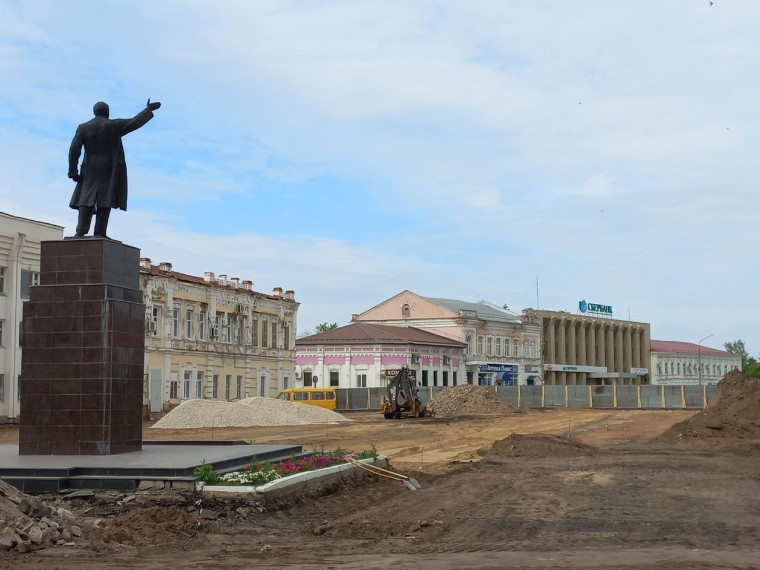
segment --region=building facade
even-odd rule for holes
[[[29,287],[39,284],[40,258],[40,245],[42,241],[59,240],[63,239],[63,227],[51,224],[14,216],[0,212],[0,421],[18,421],[20,407],[19,392],[19,381],[21,373],[21,327],[24,301],[29,300]]]
[[[409,367],[419,386],[454,386],[464,382],[465,374],[464,364],[465,344],[420,328],[362,323],[354,323],[296,340],[296,386],[312,387],[361,388],[385,387],[402,367]]]
[[[732,370],[741,370],[742,364],[741,356],[725,351],[719,350],[696,344],[686,342],[651,340],[652,384],[663,385],[714,385],[719,383],[722,378]]]
[[[646,323],[617,320],[610,318],[541,310],[525,309],[524,315],[539,322],[542,332],[542,343],[541,356],[545,383],[551,385],[649,384],[651,380],[650,345],[650,325]]]
[[[276,287],[271,295],[253,291],[252,282],[206,272],[202,278],[173,271],[170,262],[152,266],[150,259],[142,258],[140,270],[140,283],[146,308],[145,379],[145,395],[151,411],[159,411],[193,398],[232,400],[253,396],[275,397],[282,389],[293,386],[295,359],[295,336],[298,306],[293,291]]]
[[[541,384],[540,351],[541,329],[537,321],[523,318],[503,307],[484,301],[475,303],[450,299],[423,297],[407,290],[352,318],[352,322],[364,322],[420,328],[465,344],[464,367],[467,383],[487,385],[498,385]]]

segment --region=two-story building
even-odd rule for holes
[[[540,358],[541,326],[536,320],[524,319],[506,308],[486,301],[472,302],[441,298],[423,297],[406,290],[360,314],[353,315],[352,322],[364,322],[420,328],[466,344],[464,360],[467,383],[497,385],[536,384],[541,383]]]
[[[150,259],[142,258],[140,269],[140,284],[146,309],[145,390],[151,410],[158,411],[192,398],[231,400],[252,396],[275,397],[282,389],[293,386],[295,357],[295,332],[298,306],[293,291],[276,287],[271,295],[254,291],[251,281],[206,272],[202,278],[174,271],[170,263],[151,264]]]
[[[742,365],[741,356],[725,351],[687,342],[652,340],[651,345],[652,375],[652,383],[659,385],[717,385],[727,373],[733,370],[741,370]]]
[[[19,383],[21,372],[21,326],[24,301],[29,299],[31,286],[39,284],[41,241],[60,240],[63,236],[63,227],[52,224],[19,217],[0,212],[0,422],[18,422],[20,408],[19,391]]]

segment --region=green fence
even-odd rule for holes
[[[617,409],[703,409],[717,391],[717,385],[701,386],[630,386],[626,385],[598,386],[565,386],[543,385],[541,386],[504,386],[491,388],[504,400],[515,406],[529,408],[561,407],[584,408]],[[355,410],[379,410],[381,397],[386,394],[385,388],[351,388],[337,390],[337,408],[344,411]],[[446,387],[419,387],[419,396],[424,405]]]

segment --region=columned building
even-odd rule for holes
[[[23,303],[30,298],[30,287],[39,284],[41,242],[59,240],[63,239],[63,227],[43,222],[23,218],[0,212],[0,422],[18,421],[20,407],[19,392],[19,381],[21,373],[21,327],[23,312]]]
[[[525,313],[533,313],[541,324],[542,336],[542,364],[545,384],[558,385],[648,384],[651,378],[650,343],[650,325],[646,323],[627,321],[562,312],[526,309]]]
[[[251,282],[207,272],[201,277],[175,272],[169,262],[152,265],[150,259],[142,258],[140,270],[140,284],[146,309],[145,376],[145,392],[151,411],[159,411],[193,398],[232,400],[253,396],[274,397],[284,388],[293,387],[294,376],[296,319],[298,306],[293,291],[275,287],[271,295],[254,291]]]

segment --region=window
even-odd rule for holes
[[[161,306],[155,306],[152,308],[151,319],[153,329],[152,332],[152,336],[157,337],[161,336]]]
[[[265,317],[262,321],[261,346],[264,348],[268,347],[267,346],[268,330],[268,322],[266,318]]]
[[[0,320],[0,347],[4,346],[3,337],[3,329],[4,321],[2,320]]]
[[[258,346],[258,317],[254,314],[252,318],[252,327],[251,331],[252,339],[252,343],[253,348]]]
[[[222,328],[222,332],[221,337],[224,342],[231,343],[231,332],[229,318],[225,315],[221,316]]]
[[[244,341],[244,317],[241,316],[237,318],[236,339],[237,345],[242,346]]]
[[[4,374],[0,374],[0,402],[4,402],[5,400],[5,383]]]
[[[406,318],[410,317],[410,312],[411,312],[409,304],[404,304],[402,307],[402,317]]]
[[[222,322],[223,314],[218,311],[215,315],[214,325],[212,335],[213,340],[217,342],[220,341],[220,327]]]
[[[495,351],[494,351],[496,356],[501,356],[501,339],[502,338],[499,337],[495,338]]]
[[[300,401],[307,400],[309,399],[309,395],[308,392],[297,392],[293,394],[293,399],[296,400]]]
[[[422,378],[421,383],[422,381],[422,386],[428,386],[428,372],[427,370],[423,370],[422,373]]]
[[[283,325],[283,347],[286,351],[290,349],[290,325],[287,321]]]
[[[443,371],[442,374],[442,385],[444,386],[448,386],[448,371]]]
[[[198,371],[196,377],[196,398],[203,398],[203,372]]]
[[[339,381],[340,375],[339,371],[330,371],[330,386],[333,387],[338,387],[339,385]]]
[[[513,339],[513,354],[515,357],[519,355],[519,343],[518,339]]]
[[[183,399],[189,399],[190,397],[191,371],[185,371],[183,379]]]
[[[486,340],[486,354],[491,355],[493,354],[492,346],[493,347],[492,341],[492,337],[488,336]]]
[[[506,338],[504,344],[504,348],[505,350],[504,355],[508,357],[509,355],[510,357],[511,353],[510,347],[511,343],[509,338]]]
[[[5,292],[5,280],[6,268],[4,267],[0,267],[0,294],[4,294]]]
[[[220,376],[215,374],[212,378],[212,398],[214,399],[218,399],[219,377]]]
[[[194,330],[194,308],[189,306],[186,310],[186,338],[192,341],[195,337]]]
[[[367,386],[367,375],[365,374],[357,374],[357,387],[362,388],[366,388]]]
[[[226,375],[225,394],[225,398],[228,400],[232,399],[231,398],[231,375]]]
[[[473,352],[473,342],[472,335],[467,335],[466,340],[467,348],[467,352],[470,354],[474,353]]]
[[[172,336],[175,338],[180,338],[180,326],[179,322],[180,316],[180,306],[174,306],[172,314]]]
[[[433,386],[437,386],[438,384],[438,372],[439,371],[435,370],[433,372]]]
[[[482,355],[483,353],[483,336],[478,334],[477,339],[477,352],[475,353]]]
[[[171,399],[178,399],[178,381],[175,372],[172,372],[172,378],[170,382],[170,386],[169,397]]]
[[[237,399],[241,399],[242,397],[242,388],[243,380],[242,376],[238,375],[237,377],[237,381],[236,394]]]
[[[310,371],[304,371],[303,374],[303,384],[306,388],[307,387],[312,385],[312,372]]]
[[[39,285],[39,273],[23,270],[21,271],[20,290],[20,298],[29,300],[30,296],[30,290],[31,286]]]
[[[453,375],[452,378],[453,382],[452,385],[455,386],[457,385],[457,371],[453,371]]]
[[[206,340],[206,322],[207,316],[206,311],[201,310],[199,314],[199,334],[198,336],[199,340]]]
[[[271,346],[272,348],[276,348],[278,347],[277,338],[277,321],[273,320],[271,324]]]

